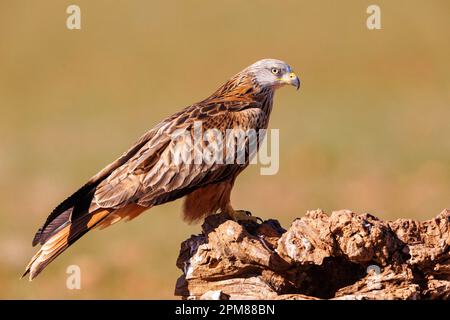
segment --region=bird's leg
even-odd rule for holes
[[[228,204],[224,210],[222,211],[224,212],[230,216],[233,220],[237,222],[242,221],[246,222],[250,221],[255,222],[261,221],[262,223],[262,219],[258,217],[254,216],[251,215],[251,212],[244,210],[234,210],[231,205]]]

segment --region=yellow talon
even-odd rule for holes
[[[256,222],[261,221],[262,223],[262,219],[258,217],[254,216],[252,216],[250,212],[245,210],[238,210],[230,209],[232,210],[227,210],[227,214],[235,221],[238,222],[242,221],[247,222],[251,221],[252,222]]]

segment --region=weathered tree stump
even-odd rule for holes
[[[359,215],[347,210],[333,212],[330,217],[320,210],[307,212],[304,217],[295,220],[286,232],[276,220],[266,220],[262,224],[250,223],[239,224],[222,215],[214,215],[207,218],[202,226],[202,234],[193,236],[182,243],[177,265],[183,272],[176,285],[175,294],[185,299],[450,299],[450,210],[445,210],[434,219],[424,222],[402,219],[391,222],[385,222],[369,214]]]

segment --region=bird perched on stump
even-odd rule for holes
[[[186,108],[162,121],[144,135],[125,153],[94,176],[82,187],[55,208],[35,235],[32,245],[42,245],[29,263],[24,274],[32,280],[52,261],[77,240],[93,228],[103,229],[121,220],[131,220],[150,208],[186,196],[183,208],[185,220],[192,222],[219,211],[228,214],[233,220],[256,220],[245,211],[234,210],[230,202],[230,194],[236,178],[247,166],[253,155],[249,147],[248,136],[243,146],[233,151],[234,156],[239,150],[244,152],[246,156],[243,163],[216,161],[189,162],[185,161],[170,161],[170,156],[177,153],[180,146],[189,146],[189,137],[195,134],[195,124],[201,122],[202,130],[213,129],[224,135],[228,129],[254,130],[258,132],[267,128],[273,104],[273,98],[275,90],[285,85],[292,85],[298,89],[300,85],[299,79],[288,64],[282,61],[273,59],[263,59],[251,65],[235,75],[207,98]],[[206,141],[202,140],[201,146],[205,147]],[[222,150],[230,149],[228,143]]]

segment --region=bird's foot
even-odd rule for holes
[[[262,222],[264,221],[260,218],[255,216],[252,216],[251,212],[244,210],[234,210],[230,213],[229,214],[234,221],[239,222],[252,222],[259,223],[257,222]]]

